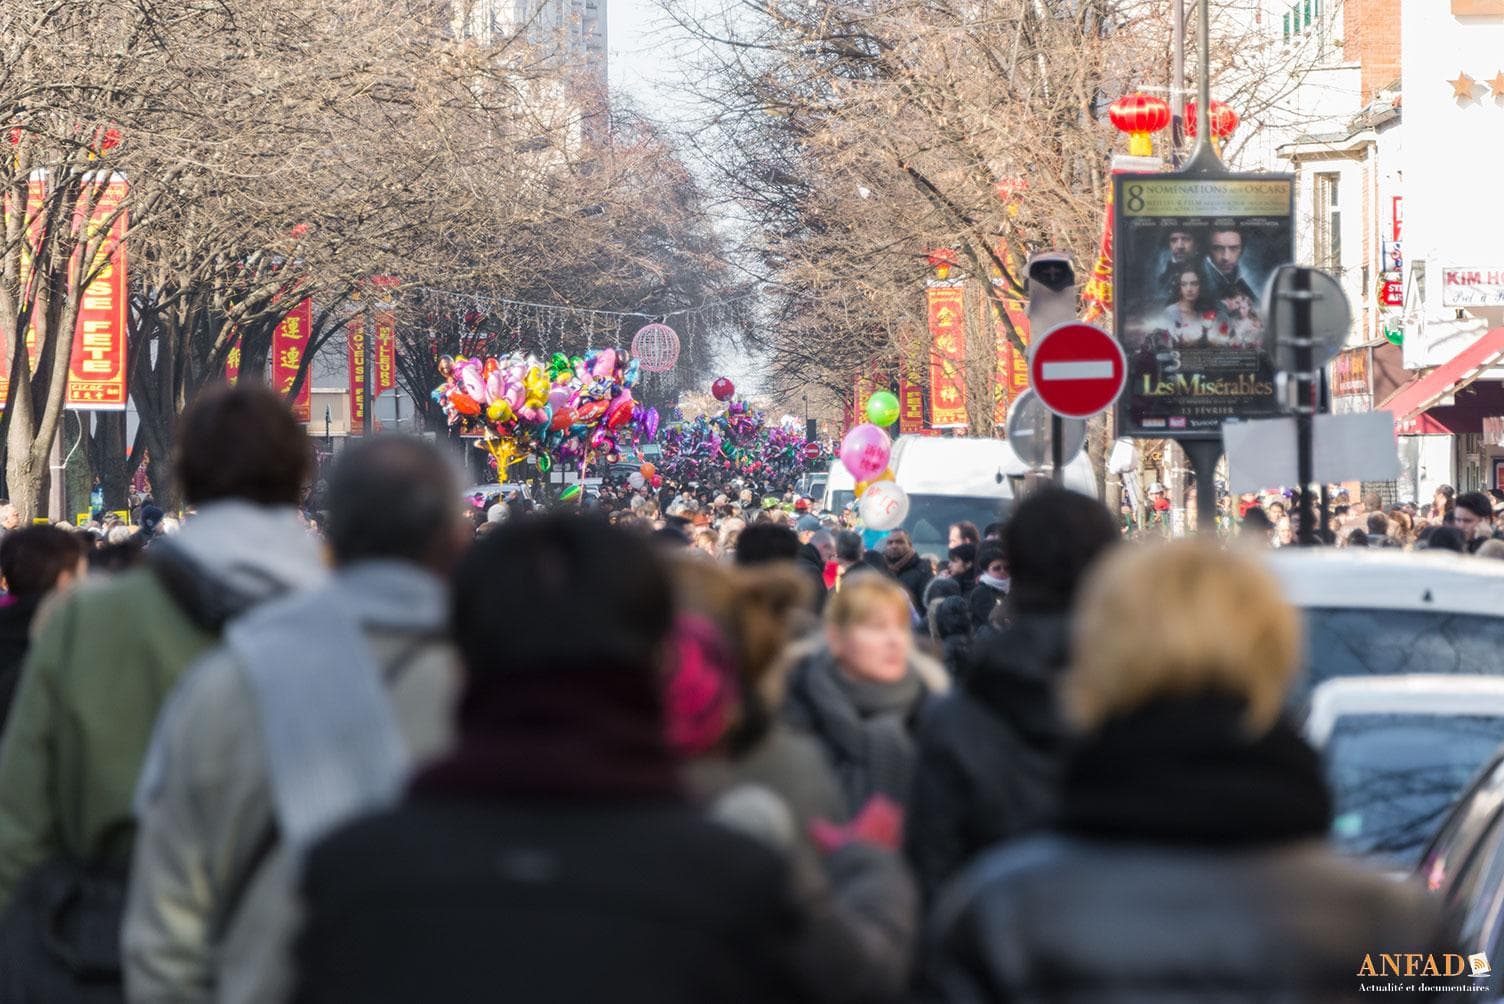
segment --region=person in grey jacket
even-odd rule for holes
[[[398,796],[410,770],[447,750],[460,679],[457,658],[446,638],[447,588],[442,578],[460,555],[465,539],[453,502],[458,490],[445,458],[420,440],[391,437],[361,443],[344,451],[329,484],[329,536],[337,571],[330,584],[264,607],[232,626],[224,643],[192,667],[160,718],[136,799],[140,825],[122,936],[127,995],[132,1004],[203,1002],[266,1004],[287,1000],[291,988],[288,954],[298,923],[293,889],[303,850],[327,831],[355,815],[385,806]]]
[[[929,924],[921,1000],[956,1004],[1011,1001],[1175,1004],[1357,1001],[1363,983],[1380,984],[1387,1000],[1437,999],[1418,989],[1358,977],[1368,953],[1455,953],[1423,887],[1386,878],[1338,856],[1326,843],[1332,808],[1317,755],[1283,717],[1286,694],[1301,665],[1300,615],[1283,600],[1278,583],[1254,557],[1201,540],[1123,549],[1090,574],[1074,619],[1071,666],[1062,682],[1062,703],[1083,738],[1066,763],[1054,831],[1003,845],[985,854],[942,893]]]

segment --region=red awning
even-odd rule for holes
[[[1437,401],[1475,381],[1504,358],[1504,327],[1491,329],[1451,359],[1425,375],[1403,386],[1387,401],[1380,405],[1380,410],[1390,411],[1394,416],[1398,432],[1402,434],[1418,431],[1408,427],[1418,415],[1433,406]]]

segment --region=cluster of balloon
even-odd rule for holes
[[[724,412],[687,421],[676,410],[673,421],[665,428],[663,441],[662,474],[679,483],[721,484],[733,477],[746,476],[766,483],[791,484],[801,475],[817,469],[829,462],[825,451],[818,443],[806,441],[797,428],[767,423],[765,416],[743,400],[733,400],[735,389],[730,380],[723,377],[712,383],[712,395],[729,402]]]
[[[657,473],[657,467],[652,463],[648,462],[642,464],[638,471],[632,472],[628,477],[628,484],[633,490],[638,490],[650,485],[655,488],[662,487],[662,478]]]
[[[910,505],[906,492],[894,481],[894,474],[889,466],[892,450],[892,441],[879,424],[891,424],[897,417],[898,403],[892,394],[884,391],[873,395],[867,403],[867,416],[875,421],[853,427],[843,439],[840,455],[843,464],[857,482],[858,512],[863,524],[870,530],[884,531],[898,528],[908,516]],[[874,419],[888,417],[888,423],[880,423]],[[877,401],[880,395],[888,400]]]
[[[638,380],[641,367],[614,349],[604,349],[572,358],[556,352],[547,362],[517,352],[503,357],[441,357],[437,366],[445,381],[431,393],[443,409],[450,425],[479,438],[478,446],[487,449],[501,474],[509,466],[531,456],[545,474],[557,460],[618,459],[622,449],[655,439],[660,420],[657,410],[634,400],[632,391]]]

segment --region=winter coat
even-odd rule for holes
[[[890,566],[890,572],[910,594],[915,610],[925,611],[925,590],[933,578],[927,563],[915,552],[911,551],[906,559],[896,567]]]
[[[933,705],[918,739],[918,758],[906,831],[906,850],[926,897],[930,898],[973,857],[993,844],[1045,826],[1054,818],[1062,762],[1067,748],[1067,732],[1057,713],[1053,681],[1068,659],[1068,622],[1064,616],[1035,615],[1023,617],[1003,631],[994,644],[981,632],[973,641],[971,671],[957,688]]]
[[[950,686],[942,668],[930,658],[916,652],[910,658],[912,697],[900,707],[864,715],[860,712],[823,638],[795,649],[791,654],[795,664],[788,681],[781,719],[795,729],[814,737],[821,745],[839,781],[849,815],[855,815],[874,794],[882,793],[906,805],[917,755],[915,740],[922,720],[935,695],[945,692]]]
[[[806,575],[814,586],[815,592],[814,608],[816,612],[823,610],[828,594],[824,579],[825,563],[817,549],[812,544],[803,544],[796,555],[795,561],[800,571]]]
[[[22,663],[30,646],[31,625],[45,596],[39,596],[15,600],[0,608],[0,733],[2,735],[19,681]]]
[[[927,933],[922,1001],[962,1004],[1001,1001],[1192,1004],[1255,1001],[1366,1001],[1357,973],[1367,953],[1455,951],[1437,923],[1437,907],[1414,885],[1398,883],[1339,857],[1324,844],[1332,810],[1317,756],[1287,724],[1250,740],[1244,727],[1246,706],[1235,700],[1208,696],[1159,700],[1105,724],[1069,758],[1055,831],[1001,846],[983,855],[942,894]]]
[[[312,850],[302,884],[307,919],[298,943],[299,1004],[514,1000],[572,1004],[676,1004],[856,1001],[848,989],[860,984],[845,953],[820,954],[809,938],[811,918],[800,904],[787,857],[682,805],[542,801],[528,805],[422,798],[339,830]]]
[[[294,895],[299,858],[277,831],[267,770],[266,733],[256,713],[256,700],[234,649],[221,645],[201,660],[179,688],[162,722],[163,774],[143,806],[123,930],[125,978],[132,1004],[277,1004],[288,999],[291,988],[290,947],[298,919]],[[423,763],[448,748],[460,679],[458,657],[446,641],[423,633],[367,628],[364,632],[374,666],[380,667],[403,740],[414,762]],[[232,915],[225,916],[232,889],[240,893]]]
[[[996,606],[1006,599],[1007,593],[979,580],[967,598],[970,609],[970,614],[973,628],[979,628],[990,623]]]
[[[39,632],[24,664],[22,679],[0,749],[0,906],[29,871],[59,853],[120,864],[130,859],[134,829],[132,799],[157,712],[184,670],[213,644],[225,622],[268,597],[320,582],[326,574],[316,542],[306,533],[295,511],[224,501],[204,508],[180,533],[153,546],[146,565],[79,588],[63,600]]]

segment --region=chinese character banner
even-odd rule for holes
[[[927,290],[928,320],[932,343],[930,358],[930,425],[935,428],[965,428],[968,423],[966,406],[965,377],[966,348],[963,288],[959,285],[933,284]]]
[[[274,386],[285,398],[289,395],[305,356],[312,326],[312,308],[310,299],[305,298],[280,322],[274,332],[272,349]],[[305,375],[297,396],[291,402],[295,418],[306,424],[310,419],[310,395],[311,373]]]
[[[65,407],[81,410],[125,410],[127,402],[126,384],[128,283],[125,238],[128,227],[128,211],[122,207],[127,194],[127,182],[121,175],[101,176],[90,182],[94,190],[81,199],[75,224],[81,234],[80,248],[74,254],[81,255],[85,245],[98,242],[91,260],[76,272],[86,283],[79,306],[71,354]],[[84,201],[94,202],[86,225],[83,220]]]

